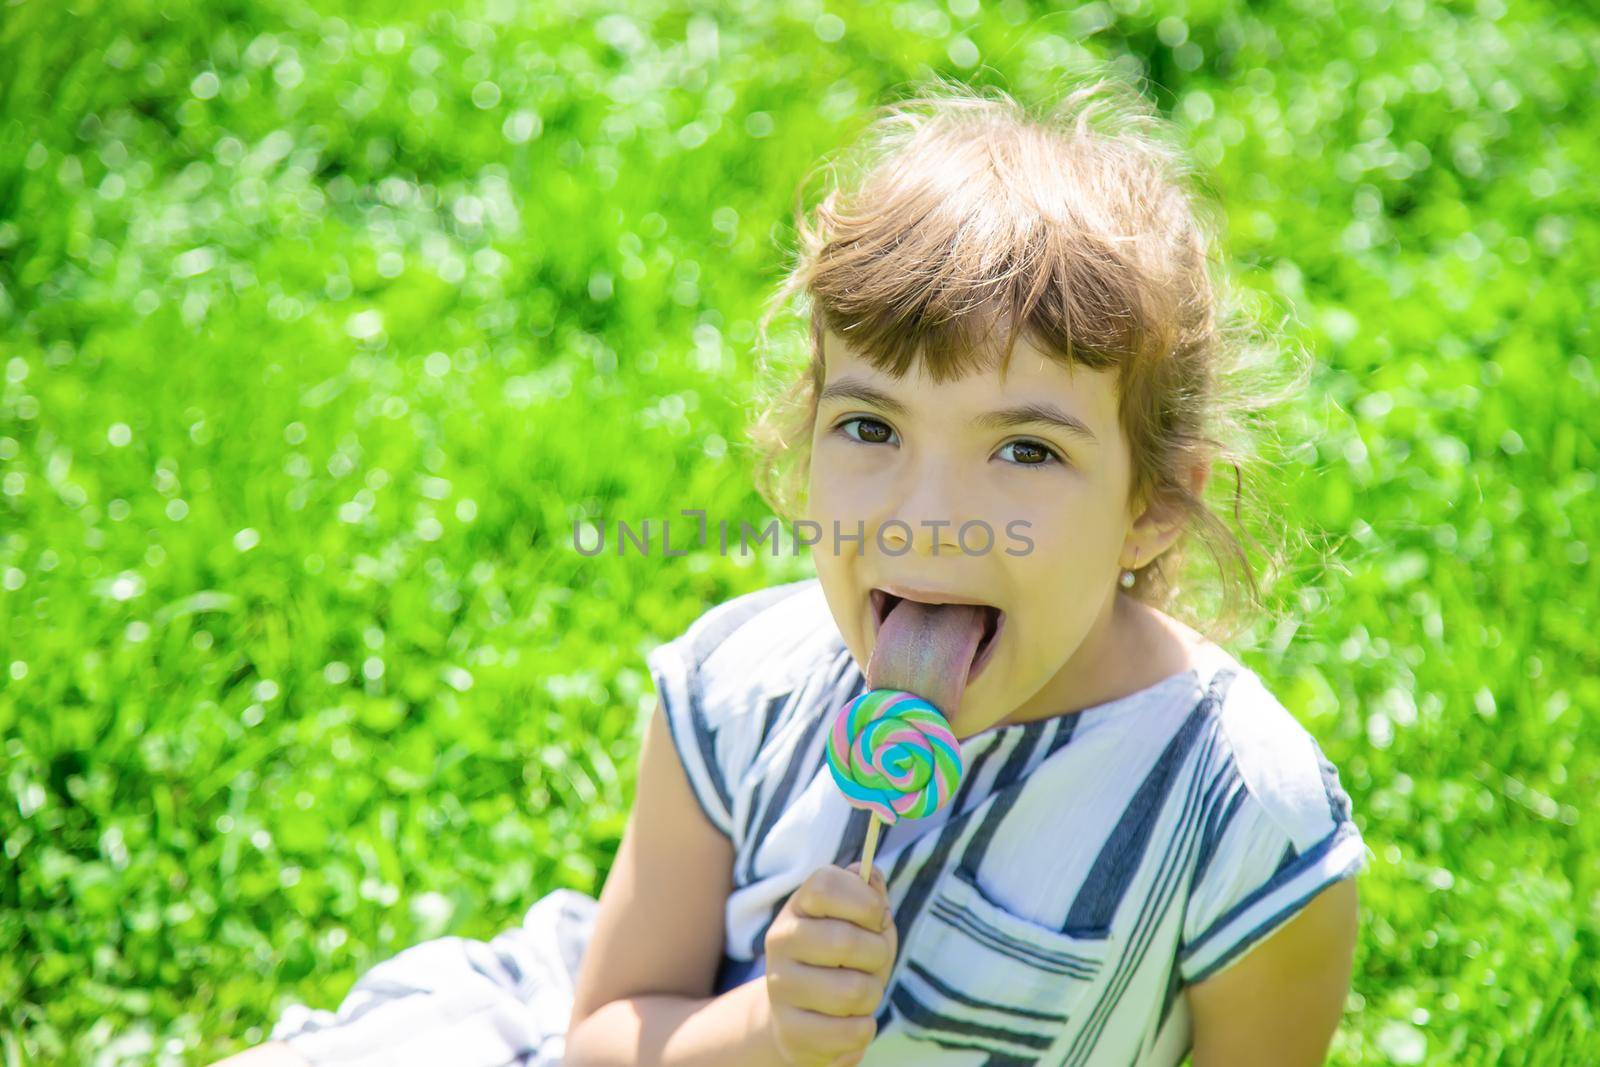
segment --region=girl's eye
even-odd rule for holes
[[[882,421],[870,417],[856,416],[847,419],[838,424],[835,429],[851,440],[871,444],[886,443],[880,434],[892,434],[892,430]],[[845,428],[856,423],[866,424],[870,429],[864,431],[868,436],[864,438],[848,433]]]
[[[845,419],[835,426],[835,431],[854,441],[869,444],[887,443],[887,438],[894,433],[887,424],[875,418],[864,416],[855,416]],[[1013,461],[1011,465],[1029,469],[1037,469],[1065,463],[1061,456],[1052,448],[1040,442],[1027,439],[1021,439],[1004,444],[1000,450],[1017,449],[1020,456],[1029,457]],[[845,429],[855,424],[862,424],[858,432],[864,436],[857,436]]]
[[[1038,469],[1065,462],[1056,451],[1043,443],[1031,440],[1023,439],[1010,442],[1002,446],[1002,452],[1006,449],[1016,449],[1021,456],[1033,457],[1012,464],[1029,469]]]

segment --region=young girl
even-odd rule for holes
[[[884,110],[812,225],[801,215],[802,258],[760,325],[796,290],[811,301],[810,363],[757,425],[763,493],[781,515],[808,519],[817,577],[735,596],[647,657],[660,704],[645,733],[634,811],[599,901],[562,889],[533,905],[523,924],[486,943],[450,937],[412,947],[362,976],[338,1012],[286,1012],[259,1056],[312,1064],[567,1064],[1171,1065],[1321,1064],[1347,994],[1358,918],[1353,878],[1367,855],[1334,766],[1252,670],[1174,615],[1188,533],[1204,538],[1230,597],[1256,587],[1244,552],[1201,497],[1212,464],[1242,457],[1224,438],[1243,427],[1227,371],[1244,346],[1219,326],[1222,286],[1207,275],[1212,246],[1180,154],[1136,92],[1102,77],[1038,117],[1009,97],[944,84]],[[870,883],[858,876],[868,814],[846,804],[823,760],[826,726],[883,662],[897,662],[948,715],[965,769],[950,803],[928,818],[885,827]]]

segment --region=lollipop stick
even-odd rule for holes
[[[860,872],[864,882],[870,883],[870,878],[872,867],[872,860],[876,849],[880,827],[881,825],[877,816],[871,815],[865,840],[863,856]]]

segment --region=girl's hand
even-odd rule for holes
[[[781,1056],[794,1067],[854,1067],[876,1034],[875,1015],[897,952],[897,932],[889,907],[883,875],[874,868],[870,885],[861,879],[859,861],[848,868],[820,867],[792,894],[765,936],[766,978],[774,1040]]]

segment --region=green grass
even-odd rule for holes
[[[810,573],[802,558],[580,556],[569,548],[574,517],[666,519],[691,506],[732,522],[766,519],[738,445],[751,385],[753,322],[782,265],[793,186],[808,163],[851,136],[864,109],[932,69],[1030,94],[1048,91],[1075,39],[1093,55],[1142,61],[1161,107],[1183,122],[1229,217],[1228,257],[1320,363],[1311,388],[1285,417],[1297,446],[1280,478],[1290,522],[1328,534],[1334,565],[1304,570],[1274,594],[1283,623],[1256,629],[1237,649],[1316,735],[1342,775],[1376,862],[1363,877],[1364,929],[1334,1064],[1557,1064],[1599,1061],[1600,847],[1596,663],[1595,350],[1600,24],[1566,3],[1193,4],[1182,17],[1133,0],[1044,14],[1023,3],[754,4],[719,9],[652,0],[574,17],[542,4],[397,5],[53,4],[27,0],[0,24],[0,726],[6,801],[0,808],[0,1057],[7,1063],[206,1062],[257,1042],[288,1000],[332,1008],[362,971],[414,942],[448,933],[487,939],[556,885],[598,892],[628,810],[638,726],[653,697],[641,656],[721,598]]]

